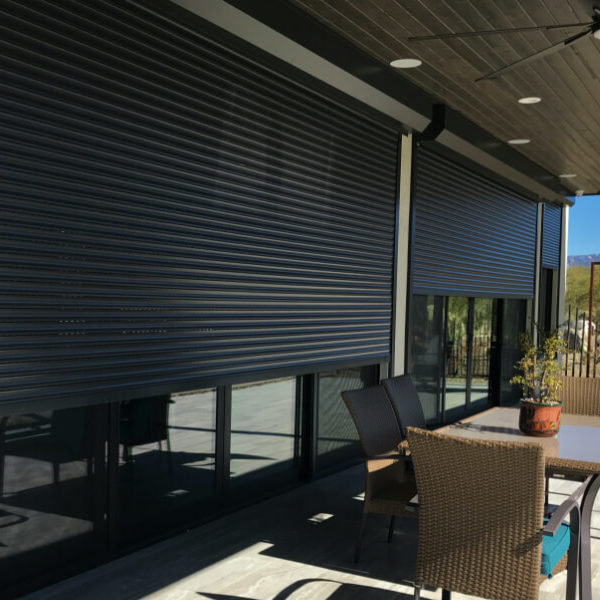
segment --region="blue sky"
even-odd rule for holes
[[[575,255],[596,254],[600,253],[600,195],[574,198],[576,204],[569,211],[568,240],[567,256],[571,256]]]

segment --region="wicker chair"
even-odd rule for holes
[[[560,376],[563,386],[559,393],[559,400],[563,402],[562,410],[563,414],[571,414],[585,416],[600,416],[600,378],[589,378],[573,376]],[[550,478],[557,478],[583,481],[589,474],[589,470],[586,464],[566,466],[550,458],[546,470],[546,504],[552,508],[548,503],[550,484]]]
[[[563,402],[562,410],[563,414],[571,414],[585,416],[600,416],[600,378],[591,378],[572,376],[561,376],[563,386],[559,393],[559,400]],[[566,478],[574,480],[583,480],[589,474],[585,464],[580,468],[558,464],[551,459],[547,468],[547,480],[551,477]],[[549,489],[549,483],[546,488]]]
[[[388,534],[388,543],[392,540],[395,515],[414,515],[414,509],[407,508],[407,503],[417,493],[413,473],[406,469],[405,458],[398,450],[398,446],[402,439],[401,432],[390,402],[382,386],[375,386],[366,389],[342,392],[342,396],[355,423],[363,450],[366,456],[365,465],[365,496],[363,504],[363,511],[354,559],[358,563],[363,535],[368,513],[386,514],[391,516]]]
[[[419,533],[414,598],[419,599],[421,586],[429,585],[444,589],[443,598],[450,599],[450,590],[493,600],[533,600],[538,598],[538,585],[545,577],[541,575],[543,536],[552,536],[554,543],[561,538],[568,547],[568,555],[558,544],[554,549],[558,564],[549,566],[553,574],[567,567],[567,600],[575,600],[579,538],[579,508],[577,502],[581,489],[566,500],[545,524],[543,520],[544,496],[544,457],[542,447],[535,444],[467,440],[408,427],[407,437],[412,455],[419,497]],[[561,523],[570,514],[570,529]]]
[[[567,376],[562,376],[561,379],[563,386],[559,393],[559,398],[563,403],[563,412],[573,414],[588,416],[600,416],[600,378]]]
[[[406,427],[410,426],[421,428],[425,428],[425,419],[421,403],[419,399],[417,391],[410,375],[403,375],[383,380],[382,384],[391,402],[400,426],[403,437],[406,435]]]

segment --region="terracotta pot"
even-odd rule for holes
[[[522,399],[520,405],[519,428],[522,432],[528,435],[547,437],[554,435],[559,431],[559,427],[561,414],[562,405],[547,405],[531,399]]]

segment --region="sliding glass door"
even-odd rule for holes
[[[490,404],[490,363],[494,333],[496,301],[488,298],[447,297],[446,302],[446,341],[445,374],[441,406],[442,420],[452,420],[472,411]]]
[[[451,422],[495,404],[508,395],[509,380],[513,362],[518,353],[518,332],[524,329],[527,301],[486,298],[427,296],[413,296],[409,370],[417,386],[427,421],[431,423]]]
[[[444,376],[444,328],[446,309],[446,301],[444,297],[428,295],[413,296],[412,313],[411,350],[409,371],[418,390],[425,417],[428,422],[439,422],[441,413],[440,401]]]
[[[473,298],[472,303],[471,361],[470,370],[469,403],[473,409],[490,403],[491,389],[491,379],[490,375],[491,363],[496,340],[496,329],[495,325],[497,312],[497,301],[489,298]]]

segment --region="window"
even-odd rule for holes
[[[164,531],[188,520],[197,518],[198,504],[212,499],[215,492],[215,470],[216,390],[212,388],[181,393],[142,398],[120,403],[118,478],[119,492],[119,533],[121,541],[125,544],[154,532]]]
[[[317,469],[324,469],[361,455],[361,451],[356,428],[348,410],[341,397],[341,392],[346,390],[361,389],[377,383],[377,366],[347,368],[323,372],[318,375],[318,414]]]
[[[296,439],[296,427],[297,385],[296,376],[267,381],[255,382],[232,386],[231,423],[231,444],[230,477],[231,485],[237,485],[287,471],[289,475],[295,469]]]
[[[512,375],[512,368],[519,354],[519,333],[524,330],[527,301],[513,299],[453,297],[417,295],[413,297],[409,369],[419,393],[426,419],[430,423],[450,422],[499,402],[507,402],[513,393],[509,381]]]

